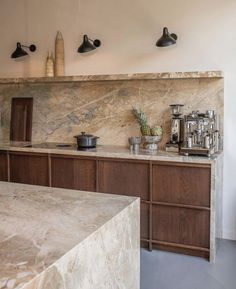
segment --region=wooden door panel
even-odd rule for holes
[[[141,231],[141,239],[145,239],[148,240],[149,238],[149,204],[145,203],[141,203],[141,219],[140,223]]]
[[[96,191],[96,161],[91,159],[84,159],[67,157],[55,156],[55,155],[51,157],[51,168],[52,186],[55,187],[74,189],[80,190],[91,191]]]
[[[186,204],[199,206],[210,207],[210,198],[211,176],[211,171],[210,167],[200,167],[180,166],[165,164],[158,164],[153,166],[153,184],[152,188],[153,192],[153,201],[162,202],[182,204]]]
[[[176,207],[172,207],[159,205],[153,205],[152,214],[152,221],[153,227],[152,229],[153,239],[159,241],[188,245],[209,248],[210,228],[210,212],[206,210],[189,209]]]
[[[31,153],[25,154],[27,153],[10,152],[10,181],[13,182],[23,183],[27,184],[47,186],[49,185],[48,159],[48,156],[45,154],[41,154],[37,153],[35,154]]]
[[[134,196],[139,197],[144,200],[149,200],[149,164],[140,162],[117,161],[107,160],[100,160],[98,167],[98,190],[99,192],[115,194]]]
[[[0,181],[8,181],[8,172],[7,155],[7,151],[0,151]]]

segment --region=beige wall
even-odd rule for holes
[[[234,179],[236,174],[236,152],[235,148],[236,138],[235,132],[236,128],[236,36],[235,32],[236,22],[236,0],[230,0],[181,0],[177,1],[165,0],[75,0],[71,1],[57,0],[17,0],[0,0],[0,34],[1,38],[0,61],[0,77],[25,76],[40,76],[44,74],[44,64],[47,51],[53,49],[54,38],[57,30],[61,30],[64,36],[66,52],[66,75],[81,74],[92,74],[142,72],[173,71],[204,70],[222,69],[225,73],[225,130],[224,203],[224,237],[236,239],[236,184]],[[17,41],[38,43],[38,51],[25,62],[14,62],[9,57]],[[91,55],[78,55],[76,50],[81,41],[82,35],[86,32],[92,37],[99,37],[103,43],[101,48]],[[178,45],[164,50],[155,47],[155,42],[165,25],[178,34],[179,38]]]

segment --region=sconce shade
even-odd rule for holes
[[[164,47],[176,44],[177,36],[177,35],[173,33],[171,35],[168,31],[168,28],[166,27],[164,27],[163,32],[163,34],[160,39],[156,42],[156,46],[159,47]]]
[[[83,38],[83,42],[79,47],[77,51],[79,53],[84,53],[94,50],[101,45],[101,41],[97,39],[96,38],[93,42],[93,40],[89,39],[87,35],[84,35]]]
[[[31,52],[34,52],[36,50],[36,46],[33,44],[28,47],[28,46],[21,45],[21,43],[19,42],[17,42],[16,49],[11,55],[11,58],[17,58],[25,56],[29,55],[28,54],[22,47],[28,48]]]

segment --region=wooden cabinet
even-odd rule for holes
[[[1,150],[0,151],[0,181],[8,181],[8,164],[7,155],[7,151]]]
[[[51,157],[51,183],[52,187],[56,187],[73,189],[89,191],[96,191],[96,160],[87,158],[75,157],[71,156],[53,155]]]
[[[188,165],[180,165],[172,163],[160,163],[157,165],[153,165],[153,201],[162,202],[182,204],[186,204],[198,206],[210,207],[210,188],[211,172],[210,167],[206,166]]]
[[[148,241],[149,241],[150,229],[150,224],[149,219],[150,215],[150,205],[147,203],[141,202],[141,206],[140,211],[141,209],[140,215],[141,215],[140,219],[140,223],[141,229],[140,227],[141,233],[141,240]]]
[[[35,153],[12,152],[9,152],[10,162],[10,181],[13,182],[29,184],[36,185],[49,186],[49,173],[48,156],[47,154]]]
[[[150,229],[150,225],[149,221],[150,215],[149,204],[148,202],[150,198],[150,166],[149,162],[124,160],[116,159],[102,159],[98,161],[98,192],[132,196],[141,197],[141,219],[140,223],[141,227],[141,240],[145,242],[149,242]]]
[[[209,248],[209,237],[210,233],[209,214],[210,212],[206,210],[191,209],[187,208],[175,207],[170,207],[163,205],[153,205],[152,212],[153,233],[152,234],[153,240],[165,242],[175,244],[173,243],[179,244],[200,247]]]
[[[98,161],[98,190],[99,192],[133,196],[139,197],[143,200],[149,200],[149,162],[139,162],[124,160],[118,160],[104,159]]]
[[[152,164],[152,243],[157,247],[176,252],[182,252],[188,254],[209,257],[210,239],[210,201],[211,179],[211,168],[209,165],[177,163],[160,162]]]

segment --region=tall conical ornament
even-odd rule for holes
[[[53,77],[54,75],[54,64],[52,54],[51,52],[48,52],[48,54],[46,62],[46,76],[49,77]]]
[[[56,36],[55,45],[55,76],[64,76],[65,74],[65,65],[64,48],[64,42],[62,34],[60,31],[58,31]]]

